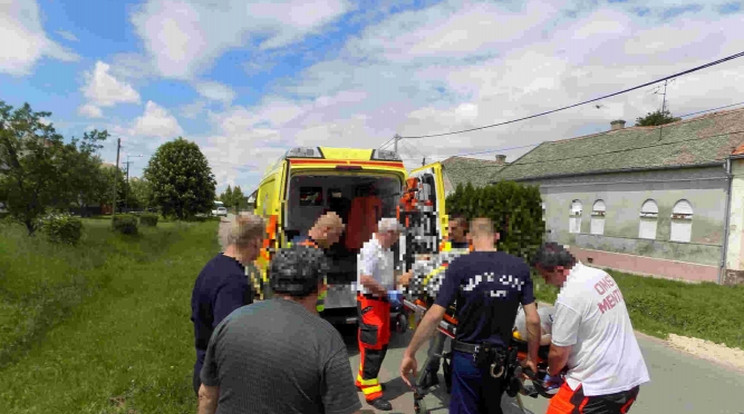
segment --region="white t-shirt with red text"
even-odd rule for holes
[[[568,371],[565,380],[573,391],[582,383],[584,396],[605,395],[625,391],[650,380],[646,365],[635,336],[623,297],[613,278],[603,270],[589,267],[577,262],[570,272],[556,300],[552,335],[552,343],[558,346],[572,346],[567,363]]]

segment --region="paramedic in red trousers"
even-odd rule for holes
[[[547,384],[556,387],[560,385],[560,389],[551,400],[547,414],[582,413],[588,414],[599,413],[605,414],[627,413],[637,397],[640,385],[651,380],[635,335],[622,294],[613,278],[603,270],[583,265],[561,246],[555,243],[543,243],[533,260],[533,265],[547,283],[559,287],[560,291],[556,300],[549,360]],[[565,366],[567,370],[564,379],[560,374]]]
[[[524,364],[535,372],[540,336],[540,321],[534,298],[529,266],[522,259],[497,250],[494,245],[499,236],[489,218],[477,218],[471,223],[469,236],[475,250],[452,261],[446,270],[444,280],[435,302],[425,314],[404,354],[400,369],[401,378],[410,386],[409,374],[413,371],[414,376],[418,376],[415,354],[425,341],[434,334],[448,307],[456,302],[457,329],[452,346],[452,383],[449,414],[502,414],[501,401],[506,386],[504,375],[494,378],[490,372],[499,372],[498,355],[503,355],[512,338],[512,331],[520,303],[525,311],[528,334],[528,357]]]
[[[378,378],[381,365],[385,357],[390,337],[390,303],[388,299],[388,291],[395,289],[394,262],[394,255],[391,248],[399,239],[400,234],[404,228],[395,218],[383,218],[378,222],[377,230],[369,241],[364,244],[358,255],[358,295],[359,329],[358,336],[360,356],[360,367],[356,382],[357,387],[363,392],[367,402],[378,410],[392,410],[390,402],[383,398],[383,390]]]

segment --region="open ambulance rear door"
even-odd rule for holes
[[[439,161],[413,170],[409,174],[409,178],[418,178],[420,182],[419,196],[417,202],[423,212],[423,219],[417,222],[413,226],[420,236],[401,245],[401,256],[407,258],[406,262],[412,263],[413,254],[435,254],[439,252],[441,243],[448,237],[448,216],[446,215],[443,167]],[[407,248],[414,250],[406,252]]]

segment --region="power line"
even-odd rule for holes
[[[555,109],[520,118],[479,127],[462,130],[443,133],[414,136],[402,136],[399,138],[412,139],[418,139],[443,136],[452,135],[480,130],[509,124],[550,114],[579,106],[619,95],[651,85],[707,68],[744,56],[744,51],[733,55],[690,69],[633,87],[609,94],[600,97]]]
[[[740,105],[744,104],[744,101],[736,103],[727,105],[715,108],[698,111],[679,116],[679,118],[684,118],[689,116],[718,110]]]

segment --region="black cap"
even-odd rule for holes
[[[313,247],[296,245],[290,248],[279,250],[271,261],[270,270],[270,286],[275,293],[299,297],[305,297],[317,291],[318,284],[323,281],[328,271],[328,262],[322,250]]]

